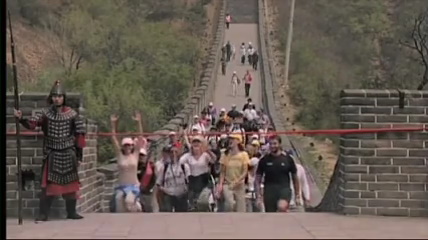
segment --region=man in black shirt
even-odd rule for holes
[[[232,119],[233,119],[237,118],[240,114],[238,110],[236,108],[236,104],[232,104],[231,110],[227,113],[227,116]]]
[[[255,108],[255,105],[253,103],[251,98],[249,98],[248,97],[247,102],[243,107],[242,111],[245,111],[248,107],[249,109],[250,105],[253,105]]]
[[[298,194],[300,185],[297,176],[297,169],[293,159],[282,151],[281,146],[281,138],[278,136],[273,136],[270,140],[270,153],[261,158],[258,165],[255,182],[258,202],[261,202],[261,180],[264,175],[264,183],[263,202],[265,207],[265,211],[268,212],[287,211],[289,203],[291,199],[292,191],[290,187],[290,172],[293,179],[293,184]],[[297,195],[295,199],[299,199]]]

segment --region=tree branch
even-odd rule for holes
[[[417,89],[421,91],[428,82],[428,47],[427,40],[428,34],[427,36],[428,22],[428,8],[423,12],[418,17],[414,19],[414,23],[413,28],[411,32],[411,39],[412,43],[407,42],[399,40],[399,44],[409,48],[415,51],[419,54],[421,62],[425,68],[424,74],[422,77],[422,82],[418,85]]]

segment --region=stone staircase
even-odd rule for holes
[[[258,23],[258,1],[256,0],[228,0],[227,3],[227,12],[231,14],[233,23]]]

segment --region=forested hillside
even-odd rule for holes
[[[212,16],[215,3],[208,0],[107,0],[11,0],[6,2],[11,11],[18,57],[18,67],[21,91],[49,91],[54,81],[59,78],[67,87],[67,91],[81,92],[85,98],[86,116],[98,122],[100,131],[109,131],[109,114],[116,113],[121,116],[120,131],[131,131],[136,130],[131,117],[135,109],[143,113],[144,127],[146,131],[156,130],[174,115],[180,108],[189,91],[198,78],[198,73],[206,44],[206,36],[211,33],[206,30],[208,25],[207,8]],[[102,141],[106,144],[100,144],[100,159],[111,157],[109,142]],[[11,88],[11,78],[9,73],[7,88]],[[8,68],[10,71],[10,56],[8,56]]]
[[[421,22],[419,30],[414,36],[418,38],[426,39],[428,31],[428,0],[352,0],[297,0],[295,8],[294,31],[291,55],[290,78],[288,95],[291,97],[292,103],[298,107],[298,114],[297,118],[305,127],[314,129],[339,127],[339,94],[341,89],[347,88],[414,89],[421,88],[424,75],[428,82],[427,64],[421,57],[422,52],[428,61],[428,50],[426,41],[420,46],[421,39],[417,40],[421,53],[411,47],[415,47],[412,35],[416,20]],[[277,17],[276,37],[281,39],[280,51],[284,52],[289,14],[289,1],[279,0],[271,0],[271,4],[277,11]],[[425,19],[419,18],[425,14]]]

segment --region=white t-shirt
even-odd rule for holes
[[[252,55],[254,53],[255,49],[253,48],[248,48],[247,53],[249,54],[247,55]]]
[[[247,52],[246,47],[241,45],[240,50],[241,55],[244,56],[245,56]]]
[[[244,114],[247,119],[251,121],[252,120],[257,119],[258,117],[257,111],[255,109],[251,109],[247,108],[244,112]]]
[[[190,153],[186,153],[179,159],[180,164],[187,164],[189,165],[190,173],[189,175],[194,176],[198,176],[202,174],[206,173],[210,171],[209,164],[209,162],[211,158],[209,154],[205,152],[200,156],[200,158],[199,159],[195,159],[195,157]]]
[[[231,79],[231,83],[234,84],[238,84],[238,76],[237,75],[233,75]]]
[[[252,198],[255,190],[255,173],[254,175],[248,174],[248,179],[247,188],[249,192],[246,194],[246,198]],[[259,158],[255,157],[254,157],[250,159],[250,165],[253,166],[254,166],[254,172],[257,167],[259,160]]]
[[[169,163],[166,170],[164,169],[165,165],[162,165],[159,170],[160,174],[157,179],[156,183],[163,187],[165,193],[172,196],[180,196],[187,192],[187,186],[186,182],[189,175],[189,166],[185,163],[182,167],[180,163]],[[165,171],[165,175],[163,174]]]
[[[250,198],[254,197],[255,189],[254,190],[255,180],[255,175],[253,175],[253,176],[249,174],[248,177],[248,181],[247,186],[248,192],[246,194],[246,198]]]

